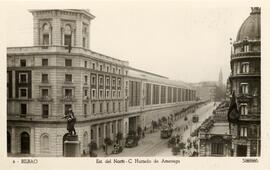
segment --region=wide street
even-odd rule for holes
[[[145,157],[150,156],[148,157],[155,156],[173,156],[171,150],[171,148],[168,148],[167,145],[168,139],[161,139],[160,136],[160,132],[161,131],[157,130],[153,133],[146,133],[145,138],[141,139],[137,147],[129,148],[124,148],[123,152],[118,154],[113,154],[107,155],[107,156],[114,157],[124,157],[128,156],[132,157],[134,156],[139,157],[137,156]],[[181,130],[177,133],[183,136],[183,140],[185,143],[187,139],[190,135],[190,133],[198,127],[199,127],[202,122],[210,116],[215,108],[218,104],[217,102],[215,107],[213,102],[211,102],[205,105],[204,105],[199,108],[193,113],[188,114],[188,120],[186,121],[185,122],[184,117],[175,122],[175,126],[178,127],[182,127],[180,128]],[[192,117],[196,113],[199,117],[199,122],[195,123],[191,123]],[[188,129],[184,131],[184,126],[187,126],[188,124]],[[105,156],[101,153],[98,153],[98,156]]]

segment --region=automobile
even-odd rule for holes
[[[161,129],[160,137],[163,139],[166,139],[171,137],[172,135],[173,129],[169,126],[163,126]]]
[[[138,145],[139,138],[137,134],[135,133],[137,132],[129,132],[126,139],[125,146],[125,147],[130,148]]]
[[[113,148],[112,154],[117,154],[122,152],[123,151],[123,147],[121,145],[117,144],[115,145],[114,146],[114,150]]]
[[[199,120],[199,116],[198,115],[194,115],[192,118],[192,122],[195,123],[197,123]]]
[[[127,138],[126,140],[125,147],[130,148],[137,146],[138,146],[138,139],[134,138]]]

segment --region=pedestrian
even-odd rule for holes
[[[143,130],[142,134],[142,138],[146,137],[145,136],[145,132]]]

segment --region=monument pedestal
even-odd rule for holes
[[[79,157],[80,155],[80,141],[78,141],[78,136],[76,135],[68,135],[66,139],[66,141],[64,141],[64,157]]]

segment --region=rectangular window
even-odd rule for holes
[[[86,46],[86,40],[84,36],[83,38],[83,48],[87,47]]]
[[[49,112],[49,105],[47,104],[43,104],[42,107],[42,117],[44,118],[48,118]]]
[[[249,52],[249,45],[244,45],[244,52]]]
[[[109,96],[109,90],[106,90],[106,97],[108,100]]]
[[[99,90],[99,98],[102,99],[103,97],[103,90]]]
[[[66,74],[65,77],[65,82],[67,82],[71,83],[72,81],[72,75],[70,74]]]
[[[248,62],[244,62],[243,64],[242,62],[242,73],[249,73],[249,63]]]
[[[93,102],[92,107],[92,113],[95,114],[96,114],[95,111],[95,104]]]
[[[65,106],[65,114],[68,114],[70,107],[72,110],[72,105],[70,104],[65,104],[64,108]]]
[[[27,79],[27,74],[25,73],[21,73],[23,74],[19,74],[19,82],[22,83],[27,83],[28,82]]]
[[[109,66],[107,66],[106,69],[107,72],[109,72]]]
[[[91,82],[92,85],[95,85],[96,83],[96,76],[92,75]]]
[[[246,83],[241,83],[241,90],[242,94],[248,94],[249,89],[248,88],[248,84]]]
[[[87,115],[87,104],[84,104],[84,114]]]
[[[65,89],[65,97],[70,97],[68,98],[72,97],[72,89]]]
[[[49,45],[49,34],[43,34],[43,45]]]
[[[121,74],[121,69],[120,70],[119,68],[118,73]]]
[[[116,91],[114,90],[112,91],[113,95],[112,93],[112,98],[115,98],[116,96]]]
[[[48,74],[42,74],[42,83],[48,83]]]
[[[92,63],[92,69],[95,70],[96,69],[95,66],[96,66],[95,63]]]
[[[221,143],[212,143],[211,151],[212,155],[218,155],[222,156],[223,154],[223,144]]]
[[[248,113],[247,104],[243,104],[241,105],[240,106],[240,111],[241,115],[247,115]]]
[[[240,132],[240,136],[243,137],[247,137],[247,127],[241,127]]]
[[[115,68],[113,68],[113,73],[115,73]]]
[[[115,86],[116,85],[116,81],[114,77],[112,80],[112,86]]]
[[[20,110],[21,112],[21,116],[24,117],[26,116],[27,112],[27,104],[21,104]]]
[[[48,89],[42,89],[41,93],[42,91],[42,97],[45,98],[49,96],[48,91]]]
[[[103,85],[103,77],[99,77],[99,85]]]
[[[121,112],[121,102],[119,102],[118,105],[118,111]]]
[[[88,80],[88,76],[84,76],[84,84],[87,84]]]
[[[109,86],[110,84],[110,80],[108,76],[106,79],[106,86]]]
[[[103,67],[104,66],[100,65],[100,71],[103,71]]]
[[[96,98],[96,90],[94,89],[92,89],[92,96],[91,94],[93,100],[94,99]]]
[[[113,102],[113,112],[115,112],[115,102]]]
[[[22,67],[26,67],[26,60],[25,59],[21,59],[20,62],[20,66]]]
[[[42,59],[42,66],[48,66],[48,59]]]
[[[103,103],[100,103],[100,113],[104,112],[103,111]]]
[[[109,110],[109,102],[107,102],[106,105],[106,111],[108,114]]]
[[[88,90],[85,89],[84,92],[84,97],[87,97],[88,95]]]
[[[20,97],[27,97],[27,89],[25,88],[21,88],[20,91]]]
[[[65,66],[70,67],[72,66],[72,60],[70,59],[65,59]]]
[[[121,96],[121,92],[122,91],[118,90],[118,98],[122,97]]]
[[[68,34],[64,35],[64,45],[68,46],[71,45],[71,35],[66,35]]]
[[[121,87],[121,79],[118,79],[118,86]]]
[[[87,61],[84,61],[84,67],[87,68]]]

